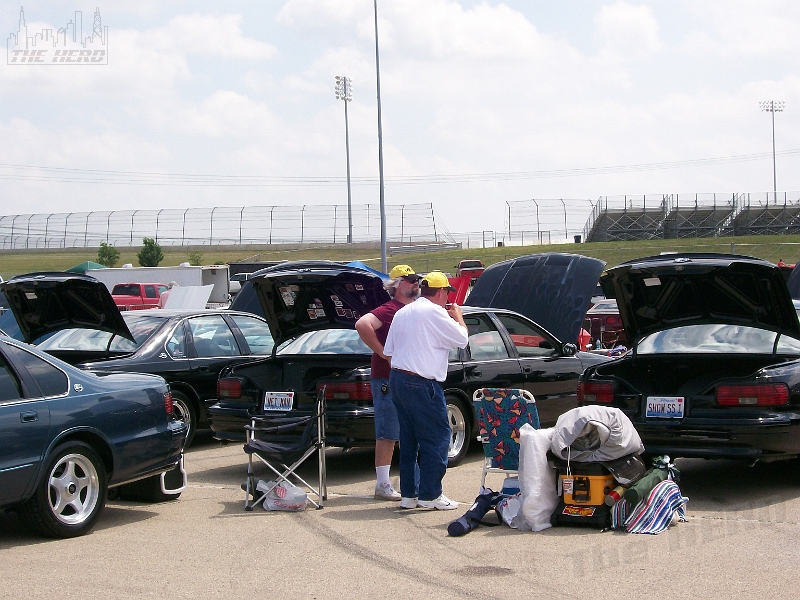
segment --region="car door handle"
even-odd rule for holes
[[[524,373],[531,373],[532,371],[532,367],[528,366],[524,366],[523,365],[522,370]]]
[[[37,411],[28,411],[20,413],[20,420],[24,423],[29,422],[33,422],[38,421],[38,415]]]
[[[470,376],[480,377],[482,374],[481,370],[479,370],[477,366],[471,366],[466,368],[467,372]]]

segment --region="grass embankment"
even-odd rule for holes
[[[454,273],[454,267],[460,259],[471,258],[480,259],[487,265],[526,254],[552,251],[574,253],[599,258],[612,266],[631,259],[653,255],[668,251],[683,251],[733,253],[757,257],[776,262],[781,258],[788,264],[800,260],[800,235],[780,236],[762,236],[611,242],[533,246],[511,246],[492,248],[430,252],[389,256],[388,261],[390,267],[397,264],[410,264],[416,271],[424,272],[436,269]],[[373,267],[380,269],[380,250],[376,244],[356,244],[350,247],[344,244],[336,245],[274,246],[161,247],[165,257],[160,266],[175,266],[188,261],[191,252],[202,252],[202,263],[207,265],[246,260],[274,261],[278,260],[323,259],[338,261],[360,260]],[[5,278],[19,274],[37,271],[61,271],[87,260],[97,260],[96,249],[69,249],[0,250],[0,274]],[[136,255],[140,248],[118,248],[121,254],[118,266],[128,262],[138,267]]]

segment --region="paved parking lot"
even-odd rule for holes
[[[260,598],[599,598],[630,597],[693,598],[798,597],[796,574],[800,543],[800,466],[796,461],[751,467],[729,462],[681,461],[683,494],[689,496],[688,520],[655,537],[571,528],[551,529],[541,533],[522,533],[503,527],[481,527],[462,538],[447,537],[446,525],[465,512],[479,490],[481,454],[473,451],[462,465],[448,471],[444,484],[448,496],[466,504],[452,512],[400,511],[395,504],[372,499],[372,452],[329,450],[329,500],[324,510],[299,513],[244,512],[241,486],[247,463],[240,445],[220,446],[202,434],[185,458],[191,485],[177,502],[153,505],[111,501],[92,534],[73,540],[46,540],[29,535],[13,514],[0,515],[0,552],[3,574],[0,596],[10,598],[216,598],[240,596]]]

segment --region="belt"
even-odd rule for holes
[[[425,378],[418,374],[414,372],[402,369],[396,368],[392,369],[403,373],[409,375],[425,379]]]

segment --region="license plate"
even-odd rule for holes
[[[265,392],[264,396],[263,409],[265,411],[279,411],[284,412],[292,410],[294,392]]]
[[[685,397],[656,397],[652,396],[646,398],[646,418],[683,418],[684,415]]]

